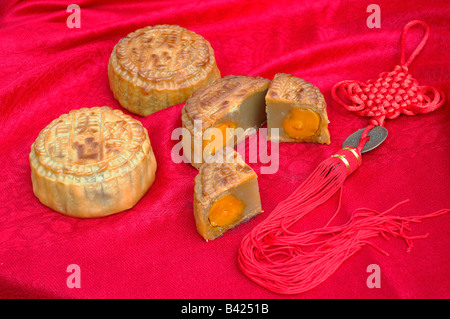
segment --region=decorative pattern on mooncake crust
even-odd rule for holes
[[[196,89],[209,83],[220,77],[220,72],[217,67],[212,47],[203,37],[191,31],[176,25],[158,25],[143,28],[131,33],[126,37],[120,40],[114,48],[109,61],[108,70],[110,85],[115,97],[123,107],[134,113],[145,116],[172,105],[183,103]]]
[[[64,214],[81,217],[92,217],[103,216],[129,208],[135,204],[153,183],[156,169],[156,162],[147,132],[140,122],[118,110],[113,110],[109,107],[94,107],[74,110],[57,118],[41,131],[31,148],[30,159],[32,173],[33,189],[37,197],[46,205]]]

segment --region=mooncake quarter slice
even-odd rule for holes
[[[258,183],[256,173],[237,154],[234,160],[221,163],[205,163],[200,167],[199,172],[195,179],[194,198],[194,214],[197,231],[206,241],[213,240],[221,236],[227,231],[248,220],[254,217],[262,212]]]
[[[213,50],[209,42],[201,36],[177,25],[157,25],[147,27],[134,31],[118,42],[112,52],[108,66],[108,72],[110,87],[115,97],[123,107],[131,112],[141,116],[145,116],[173,105],[183,103],[196,89],[205,85],[220,77],[220,72],[217,66]]]
[[[302,79],[290,74],[280,73],[276,74],[269,88],[266,98],[267,108],[266,107],[267,117],[268,139],[274,142],[312,142],[326,144],[330,144],[330,135],[328,129],[328,119],[325,100],[319,89],[310,83]],[[279,133],[275,134],[274,128],[277,128]]]
[[[212,155],[224,146],[235,146],[266,123],[265,102],[265,97],[271,80],[260,77],[249,77],[241,75],[229,75],[215,81],[208,85],[197,90],[193,94],[186,102],[182,110],[182,125],[189,133],[189,137],[182,140],[184,155],[189,159],[192,165],[198,169],[208,156]]]
[[[31,148],[30,158],[32,184],[34,193],[41,203],[60,213],[74,217],[87,218],[107,216],[133,207],[149,189],[155,180],[156,162],[147,131],[140,122],[118,110],[113,110],[109,107],[94,107],[74,110],[57,118],[41,131]]]

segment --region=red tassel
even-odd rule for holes
[[[241,242],[238,258],[240,269],[254,282],[274,292],[282,294],[297,294],[310,290],[324,281],[340,267],[342,263],[366,245],[370,245],[383,254],[388,254],[367,240],[381,235],[388,240],[387,234],[402,238],[408,244],[408,252],[412,246],[412,240],[428,236],[408,236],[404,231],[410,231],[410,224],[419,222],[423,219],[439,216],[450,212],[450,209],[443,209],[427,215],[407,217],[390,216],[386,215],[407,200],[382,213],[366,208],[356,210],[348,223],[338,226],[328,226],[340,210],[343,184],[347,177],[361,165],[361,151],[369,138],[368,134],[374,126],[369,124],[363,131],[359,145],[355,148],[346,147],[320,164],[314,172],[285,200],[277,205],[273,212],[250,232]],[[339,189],[341,192],[337,211],[323,228],[297,233],[289,229],[314,209],[329,200]]]
[[[297,233],[293,232],[288,229],[293,224],[293,220],[298,221],[315,207],[316,203],[311,203],[306,200],[297,200],[305,195],[303,184],[293,195],[276,207],[272,214],[243,239],[239,252],[239,265],[243,272],[252,280],[258,284],[274,292],[282,294],[297,294],[305,292],[315,287],[324,281],[330,276],[349,258],[366,245],[370,245],[382,253],[388,256],[388,254],[367,240],[381,235],[388,240],[387,234],[404,239],[410,251],[414,239],[425,238],[429,234],[418,236],[409,236],[404,233],[410,230],[410,224],[419,222],[423,219],[439,216],[450,212],[450,209],[443,209],[427,215],[407,217],[390,216],[386,215],[407,200],[382,213],[364,208],[356,210],[347,224],[336,226],[328,226],[338,211],[323,228]],[[327,160],[320,166],[325,169],[314,173],[308,180],[311,184],[321,184],[323,173],[330,183],[336,186],[342,178],[344,171],[331,169],[327,175],[327,168],[331,161]],[[324,196],[319,202],[332,195],[331,192],[321,192]],[[313,194],[318,188],[308,193]],[[339,206],[341,202],[340,195]]]
[[[314,233],[295,234],[287,229],[297,222],[303,217],[318,206],[324,203],[341,188],[348,175],[358,168],[361,163],[361,155],[359,149],[347,147],[321,163],[308,179],[285,200],[279,204],[271,214],[261,223],[254,228],[244,239],[241,244],[239,254],[239,263],[242,270],[248,277],[263,286],[275,292],[284,293],[292,293],[304,291],[295,279],[301,277],[301,261],[297,257],[303,255],[301,238],[308,238]],[[290,283],[294,283],[292,288]]]
[[[420,87],[408,72],[408,67],[426,43],[429,30],[427,24],[421,21],[412,21],[405,26],[402,36],[401,66],[396,66],[392,73],[382,73],[377,81],[370,80],[366,84],[353,81],[344,81],[335,85],[332,90],[332,97],[341,105],[361,116],[371,117],[370,123],[363,131],[359,144],[356,148],[347,147],[323,162],[301,186],[296,189],[292,195],[278,205],[272,213],[243,239],[240,247],[238,260],[241,269],[251,280],[272,291],[283,294],[296,294],[310,290],[324,281],[346,260],[366,245],[370,245],[383,254],[388,254],[370,243],[368,239],[381,235],[387,239],[387,234],[404,239],[408,246],[408,251],[412,246],[412,240],[427,236],[409,236],[404,233],[410,230],[410,224],[419,222],[423,219],[439,216],[450,212],[447,208],[424,216],[402,217],[388,216],[387,214],[403,202],[382,213],[367,209],[356,210],[347,224],[339,226],[328,226],[339,211],[342,193],[342,186],[347,177],[361,165],[361,151],[369,138],[367,134],[376,125],[384,125],[385,119],[394,119],[401,114],[412,115],[433,111],[442,106],[446,98],[440,90],[428,87]],[[339,190],[341,190],[338,211],[323,228],[297,233],[289,229],[306,215],[334,195]],[[425,27],[425,35],[417,48],[405,63],[404,44],[407,31],[416,24]],[[337,91],[345,96],[352,104],[346,104],[338,98]],[[434,92],[434,100],[426,96],[426,92]]]
[[[348,223],[338,226],[328,226],[340,210],[342,195],[342,186],[348,175],[358,168],[361,163],[360,149],[364,146],[370,126],[363,133],[361,142],[357,148],[345,148],[320,164],[310,177],[285,200],[279,204],[269,216],[252,230],[241,242],[238,259],[241,270],[254,282],[274,292],[282,294],[297,294],[310,290],[324,281],[340,267],[342,263],[366,245],[370,245],[383,254],[388,254],[367,240],[381,235],[388,240],[387,234],[402,238],[408,244],[408,252],[412,246],[412,240],[426,237],[428,235],[416,236],[408,236],[404,231],[410,231],[410,224],[419,222],[423,219],[439,216],[450,212],[447,208],[427,215],[407,217],[390,216],[386,215],[405,201],[382,213],[366,208],[356,210]],[[306,215],[334,195],[340,189],[338,210],[323,228],[297,233],[289,229]]]

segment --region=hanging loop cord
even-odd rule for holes
[[[409,115],[414,115],[431,112],[437,109],[443,105],[445,101],[445,96],[443,92],[436,88],[428,86],[419,86],[417,80],[412,77],[408,70],[409,66],[421,51],[428,40],[429,32],[429,26],[423,21],[415,20],[410,22],[404,27],[401,38],[401,55],[400,64],[395,66],[391,72],[382,72],[377,80],[369,80],[365,83],[348,80],[337,83],[332,89],[331,93],[333,98],[338,104],[360,116],[370,117],[369,124],[384,126],[385,119],[394,119],[402,114]],[[412,27],[421,25],[425,31],[423,38],[405,63],[405,40],[408,32]],[[432,93],[432,98],[428,95]],[[343,96],[342,100],[339,96]]]
[[[412,236],[406,234],[412,223],[417,223],[424,219],[438,216],[449,213],[450,209],[443,209],[427,215],[406,217],[393,216],[387,215],[406,200],[383,212],[362,208],[353,212],[350,220],[346,224],[338,226],[329,226],[340,210],[342,197],[342,186],[347,177],[361,165],[361,151],[369,138],[368,134],[375,125],[384,125],[385,119],[394,119],[401,114],[412,115],[431,112],[444,104],[444,95],[437,89],[429,87],[420,87],[408,72],[408,67],[419,53],[427,41],[429,29],[423,21],[412,21],[405,26],[401,39],[402,53],[401,64],[396,66],[392,72],[382,73],[377,81],[370,80],[366,83],[355,81],[341,81],[332,88],[332,96],[339,104],[361,116],[370,117],[369,125],[365,128],[357,147],[346,147],[322,162],[304,182],[286,199],[278,204],[272,212],[248,234],[242,240],[238,256],[238,263],[243,273],[256,283],[274,292],[282,294],[298,294],[312,289],[327,279],[349,258],[366,245],[370,245],[383,254],[388,254],[368,241],[381,235],[387,240],[389,235],[401,238],[408,244],[408,251],[412,246],[412,240],[426,237],[428,235]],[[296,232],[290,229],[306,215],[330,199],[338,191],[340,192],[338,209],[324,227],[304,232]],[[406,62],[404,56],[404,44],[407,31],[416,24],[425,27],[425,36]],[[345,103],[338,97],[338,93],[351,102]],[[426,94],[432,92],[435,98],[430,99]]]

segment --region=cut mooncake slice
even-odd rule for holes
[[[120,40],[113,50],[109,61],[108,72],[111,89],[115,97],[124,108],[138,115],[145,116],[173,105],[183,103],[196,89],[209,83],[220,77],[220,72],[216,64],[213,50],[209,42],[199,35],[177,25],[158,25],[145,27],[129,34],[124,38]]]
[[[198,169],[207,156],[212,155],[224,146],[235,146],[266,123],[265,98],[270,82],[269,80],[259,77],[253,77],[229,75],[195,91],[191,97],[187,100],[182,110],[182,126],[188,130],[190,138],[183,138],[183,153],[190,161],[192,165]]]
[[[328,129],[328,119],[325,100],[319,89],[308,82],[291,74],[280,73],[275,75],[266,96],[267,108],[266,106],[267,117],[268,139],[274,142],[312,142],[326,144],[330,144],[330,135]],[[274,128],[279,128],[279,133],[277,137],[275,133]]]
[[[194,198],[194,214],[198,233],[207,241],[219,237],[229,230],[261,213],[262,212],[257,177],[256,173],[244,162],[237,153],[235,160],[222,163],[205,163],[200,167],[199,172],[195,179]]]
[[[34,193],[41,203],[65,215],[84,218],[101,217],[127,210],[135,205],[153,184],[157,165],[147,131],[140,122],[118,110],[113,110],[109,107],[94,107],[74,110],[57,118],[41,131],[32,146],[30,154],[31,176]]]

